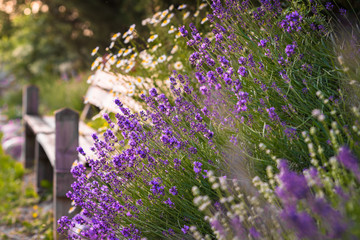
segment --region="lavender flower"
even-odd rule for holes
[[[358,180],[359,182],[360,180],[360,173],[358,160],[345,145],[339,149],[339,152],[337,156],[338,161],[346,168],[352,172]]]

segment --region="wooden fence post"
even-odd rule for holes
[[[35,147],[35,163],[36,183],[36,189],[37,193],[42,194],[45,190],[41,184],[43,180],[47,180],[51,184],[53,180],[53,168],[43,148],[40,143],[36,140]]]
[[[79,114],[71,109],[65,108],[55,112],[55,153],[54,176],[53,196],[54,202],[54,239],[67,239],[57,234],[57,221],[61,216],[68,215],[68,212],[71,206],[71,200],[66,197],[66,193],[71,189],[71,185],[75,180],[70,172],[71,167],[74,161],[78,158],[78,154],[76,150],[79,144]]]
[[[25,168],[31,168],[34,166],[35,148],[35,135],[27,124],[23,120],[24,128],[24,133],[23,131],[24,139],[24,144],[22,150],[22,155],[21,160]],[[38,88],[35,86],[31,85],[23,87],[22,110],[22,116],[29,115],[38,115]]]

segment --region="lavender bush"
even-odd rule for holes
[[[215,0],[209,3],[213,12],[206,17],[213,26],[209,34],[201,34],[194,24],[179,27],[179,34],[186,38],[189,46],[195,48],[189,59],[195,71],[185,73],[173,71],[169,79],[171,95],[153,88],[140,96],[147,106],[146,111],[134,114],[124,107],[119,98],[114,100],[120,111],[114,117],[103,114],[109,128],[100,136],[93,134],[94,144],[91,155],[79,147],[78,151],[85,156],[90,169],[81,164],[76,164],[71,171],[76,179],[68,196],[80,211],[74,218],[62,217],[59,221],[59,232],[65,234],[71,239],[178,239],[285,238],[332,239],[358,236],[355,230],[358,223],[357,189],[360,172],[357,163],[359,135],[359,110],[349,111],[352,102],[343,93],[349,86],[349,80],[357,75],[357,66],[351,66],[339,57],[345,50],[335,44],[340,38],[330,21],[337,13],[338,9],[320,1],[293,1],[261,0],[256,6],[247,1]],[[260,176],[251,181],[255,173]],[[234,185],[228,185],[229,178]],[[196,197],[193,204],[193,193]]]

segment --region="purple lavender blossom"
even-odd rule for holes
[[[319,239],[319,234],[316,223],[308,213],[304,212],[298,213],[295,206],[291,206],[284,208],[285,209],[281,212],[280,216],[284,221],[287,226],[295,231],[295,232],[300,239],[306,238],[311,239]]]
[[[181,231],[185,234],[187,234],[189,229],[190,229],[190,227],[186,225],[184,225],[182,229],[181,227]]]
[[[246,65],[247,61],[248,60],[244,57],[240,57],[238,60],[239,64],[242,65]]]
[[[171,200],[169,197],[166,201],[163,202],[168,205],[169,205],[170,208],[174,208],[175,206],[175,205]]]
[[[186,30],[184,25],[182,26],[179,27],[180,34],[181,32],[182,37],[187,37],[188,35],[188,31]]]
[[[152,97],[156,97],[158,94],[156,88],[151,88],[149,91],[149,92]]]
[[[239,67],[238,72],[239,75],[243,77],[247,77],[248,76],[248,72],[245,67],[241,67],[243,66]]]
[[[261,40],[260,39],[260,43],[259,41],[258,46],[260,46],[264,48],[265,48],[268,41],[265,39]]]
[[[337,156],[338,161],[346,168],[352,172],[358,180],[359,182],[360,180],[360,173],[358,160],[351,152],[348,147],[344,146],[342,147],[341,147]]]
[[[339,11],[341,16],[346,16],[347,10],[343,8],[340,8]]]
[[[280,119],[277,114],[276,115],[275,108],[273,107],[269,107],[271,108],[266,108],[267,113],[268,111],[269,118],[273,121],[279,121]]]
[[[178,192],[176,186],[174,186],[170,188],[169,191],[173,196],[174,194],[174,196],[178,194]]]
[[[298,173],[289,170],[288,167],[287,163],[284,159],[279,162],[279,168],[280,172],[278,176],[280,181],[281,181],[281,186],[277,187],[276,192],[280,199],[285,202],[288,203],[301,199],[306,198],[310,190],[307,184],[307,182],[304,176],[305,175],[296,174]]]
[[[331,11],[333,9],[334,5],[330,2],[326,2],[325,7],[328,11]]]
[[[203,164],[197,161],[196,161],[192,163],[194,164],[194,165],[193,169],[196,174],[199,174],[201,172],[202,168],[201,167],[202,165]]]
[[[294,44],[289,44],[291,45],[287,45],[285,49],[285,52],[288,58],[290,58],[293,54],[294,56],[296,45]]]

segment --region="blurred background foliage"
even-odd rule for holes
[[[199,1],[187,0],[182,1],[176,0],[140,0],[136,1],[130,0],[74,0],[70,1],[58,0],[0,0],[0,105],[9,118],[16,118],[21,117],[21,89],[23,84],[35,84],[40,87],[41,109],[48,113],[60,107],[71,107],[81,112],[82,107],[82,97],[86,90],[86,81],[92,60],[90,51],[98,45],[102,50],[109,45],[110,37],[117,32],[125,32],[131,24],[135,23],[139,34],[146,30],[141,25],[141,20],[173,4],[177,6],[185,3],[191,8],[195,8]],[[67,90],[74,87],[74,91]]]

